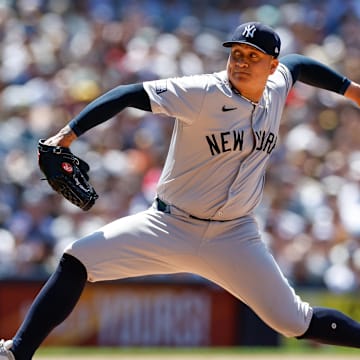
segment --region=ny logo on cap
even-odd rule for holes
[[[253,38],[254,36],[254,34],[256,30],[256,26],[253,24],[249,25],[247,25],[242,33],[242,35],[246,37],[250,37]]]

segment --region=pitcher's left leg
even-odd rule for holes
[[[300,336],[307,330],[312,316],[312,309],[309,304],[303,301],[296,294],[282,273],[279,267],[265,245],[260,238],[256,223],[249,217],[232,224],[224,223],[214,223],[209,230],[209,238],[204,240],[199,253],[204,264],[201,275],[208,278],[227,290],[246,304],[266,323],[276,331],[288,337]]]
[[[341,312],[334,309],[319,307],[313,307],[313,315],[309,327],[305,333],[297,338],[300,339],[307,339],[326,344],[360,348],[360,323],[352,319]]]
[[[287,337],[295,337],[299,339],[307,339],[326,344],[360,348],[360,323],[337,310],[319,307],[313,307],[300,299],[283,275],[279,267],[267,248],[258,235],[256,224],[251,221],[246,221],[235,226],[226,223],[227,231],[217,229],[214,225],[211,230],[212,238],[205,240],[200,251],[202,262],[201,275],[208,278],[226,289],[253,309],[262,320],[275,330]]]

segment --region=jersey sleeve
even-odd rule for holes
[[[311,58],[297,54],[290,54],[283,57],[280,61],[288,68],[292,75],[293,81],[300,81],[311,86],[335,92],[343,95],[350,84],[350,80],[345,76],[324,64]]]
[[[280,95],[284,97],[285,98],[289,93],[294,83],[293,80],[290,70],[284,65],[280,63],[279,64],[275,72],[269,77],[268,82],[268,86],[280,93]]]
[[[204,100],[208,83],[206,75],[195,75],[193,76],[189,76],[144,82],[143,86],[150,99],[152,111],[154,113],[167,115],[178,119],[190,125],[199,116]]]

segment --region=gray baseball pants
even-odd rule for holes
[[[301,336],[307,329],[312,316],[312,309],[308,303],[302,301],[285,278],[267,247],[261,239],[256,221],[251,215],[229,221],[206,221],[192,218],[186,213],[174,207],[169,208],[167,212],[159,211],[155,202],[152,207],[145,211],[113,221],[94,232],[70,244],[65,251],[79,259],[86,267],[89,281],[93,282],[156,274],[167,274],[185,272],[197,274],[215,283],[229,292],[246,304],[266,323],[273,329],[287,337]]]

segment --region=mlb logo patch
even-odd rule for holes
[[[155,84],[155,90],[157,94],[160,94],[167,91],[167,84],[166,80],[159,80],[161,81],[156,81]]]

